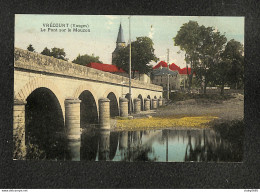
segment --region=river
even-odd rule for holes
[[[163,130],[123,131],[118,132],[116,131],[83,131],[81,139],[81,161],[87,160],[96,161],[126,161],[130,162],[139,161],[162,162],[199,162],[203,161],[216,162],[238,162],[242,161],[243,152],[241,143],[239,143],[222,138],[221,134],[212,129],[179,129],[181,130],[161,129]]]

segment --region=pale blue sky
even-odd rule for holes
[[[36,51],[36,52],[40,52],[46,47],[51,48],[55,47],[64,48],[67,55],[66,56],[71,61],[76,58],[78,54],[94,54],[100,57],[100,60],[107,64],[111,64],[112,54],[116,45],[116,40],[120,22],[121,22],[123,29],[125,41],[128,42],[129,38],[129,23],[128,16],[80,15],[41,15],[19,14],[15,16],[15,47],[26,49],[29,44],[32,44]],[[184,54],[182,53],[178,54],[179,47],[174,46],[172,38],[176,36],[177,32],[183,24],[188,22],[190,20],[197,21],[201,25],[214,27],[222,33],[225,34],[228,40],[234,39],[244,44],[244,17],[229,17],[181,16],[131,16],[131,38],[133,42],[138,36],[147,36],[151,37],[154,43],[155,53],[161,60],[166,60],[167,47],[170,51],[170,63],[174,62],[181,67],[185,67]],[[40,32],[40,29],[43,28],[43,23],[64,23],[82,25],[88,24],[91,32]]]

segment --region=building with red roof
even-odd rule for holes
[[[185,87],[185,82],[187,78],[187,71],[189,75],[191,72],[191,68],[188,68],[188,72],[186,67],[182,68],[181,68],[177,65],[175,63],[169,64],[170,87],[170,89],[180,89],[181,87]],[[167,79],[167,75],[168,73],[166,68],[168,67],[166,62],[164,61],[159,61],[158,64],[153,67],[153,75],[154,75],[152,83],[163,86],[166,90],[168,81]],[[173,73],[171,72],[175,72],[178,74],[176,75],[172,75]]]
[[[186,67],[182,68],[181,68],[174,63],[173,63],[169,65],[169,69],[173,71],[179,71],[177,72],[181,75],[187,75],[187,69]],[[167,68],[167,63],[164,61],[160,61],[158,64],[153,67],[153,69],[157,69],[161,67],[163,67]],[[191,72],[191,68],[188,68],[189,75]]]
[[[178,72],[182,75],[187,75],[187,68],[183,68]],[[188,74],[191,74],[191,68],[188,68]]]
[[[93,62],[88,64],[85,66],[92,68],[106,72],[112,73],[118,75],[126,77],[129,77],[129,74],[124,71],[124,70],[120,68],[115,65],[99,63],[95,63]],[[139,74],[138,71],[135,71],[135,75],[136,75],[134,79],[142,81],[148,83],[150,83],[150,77],[145,74]]]
[[[158,64],[153,67],[153,71],[152,72],[153,76],[152,83],[158,85],[162,86],[165,89],[163,90],[167,90],[168,79],[167,75],[169,74],[169,84],[170,90],[180,89],[179,80],[179,70],[178,72],[179,67],[173,63],[173,64],[169,66],[169,70],[168,71],[168,66],[166,62],[164,61],[160,61]],[[176,70],[171,70],[174,69]]]
[[[168,67],[173,71],[178,71],[180,73],[181,68],[174,63],[173,63]]]
[[[97,63],[90,63],[85,66],[100,70],[105,72],[118,73],[124,73],[126,72],[122,69],[117,67],[117,66],[109,64]]]
[[[158,64],[153,67],[153,69],[157,69],[161,67],[166,67],[167,69],[167,63],[164,61],[160,61]]]

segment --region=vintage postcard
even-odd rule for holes
[[[185,162],[243,162],[244,124],[244,17],[168,16],[100,15],[65,15],[15,14],[15,21],[13,134],[13,159],[19,160],[92,161],[120,161]]]

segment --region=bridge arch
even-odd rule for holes
[[[117,100],[117,103],[119,103],[119,99],[120,95],[116,89],[109,89],[104,92],[103,97],[107,97],[109,93],[111,93],[112,92],[115,96]]]
[[[73,95],[73,97],[78,98],[81,100],[80,109],[80,125],[82,128],[86,128],[90,125],[88,124],[97,124],[98,122],[98,111],[99,109],[98,104],[98,100],[96,91],[93,89],[91,85],[87,84],[81,84],[76,90]]]
[[[14,98],[19,100],[26,101],[29,95],[35,90],[39,88],[46,88],[50,90],[57,98],[61,107],[63,118],[65,117],[64,99],[58,87],[52,82],[46,79],[41,77],[42,78],[37,77],[30,81],[21,89],[18,92],[14,94]]]
[[[98,100],[97,94],[95,90],[96,89],[93,89],[91,85],[87,84],[83,84],[79,86],[76,90],[73,95],[73,97],[78,98],[79,98],[80,94],[85,91],[87,90],[88,91],[92,94],[95,100],[95,102],[98,108],[97,102]]]
[[[107,97],[110,101],[110,117],[120,116],[119,115],[119,107],[116,95],[112,92],[110,92],[107,96]]]
[[[94,97],[92,93],[88,90],[84,90],[79,96],[78,98],[81,100],[80,107],[80,127],[83,128],[87,128],[91,125],[89,124],[98,124],[98,108]]]
[[[64,159],[66,155],[66,141],[64,125],[64,120],[60,103],[54,93],[50,89],[43,87],[39,87],[32,92],[27,98],[27,103],[25,106],[25,140],[27,148],[27,159],[42,159],[44,158],[49,159]]]

